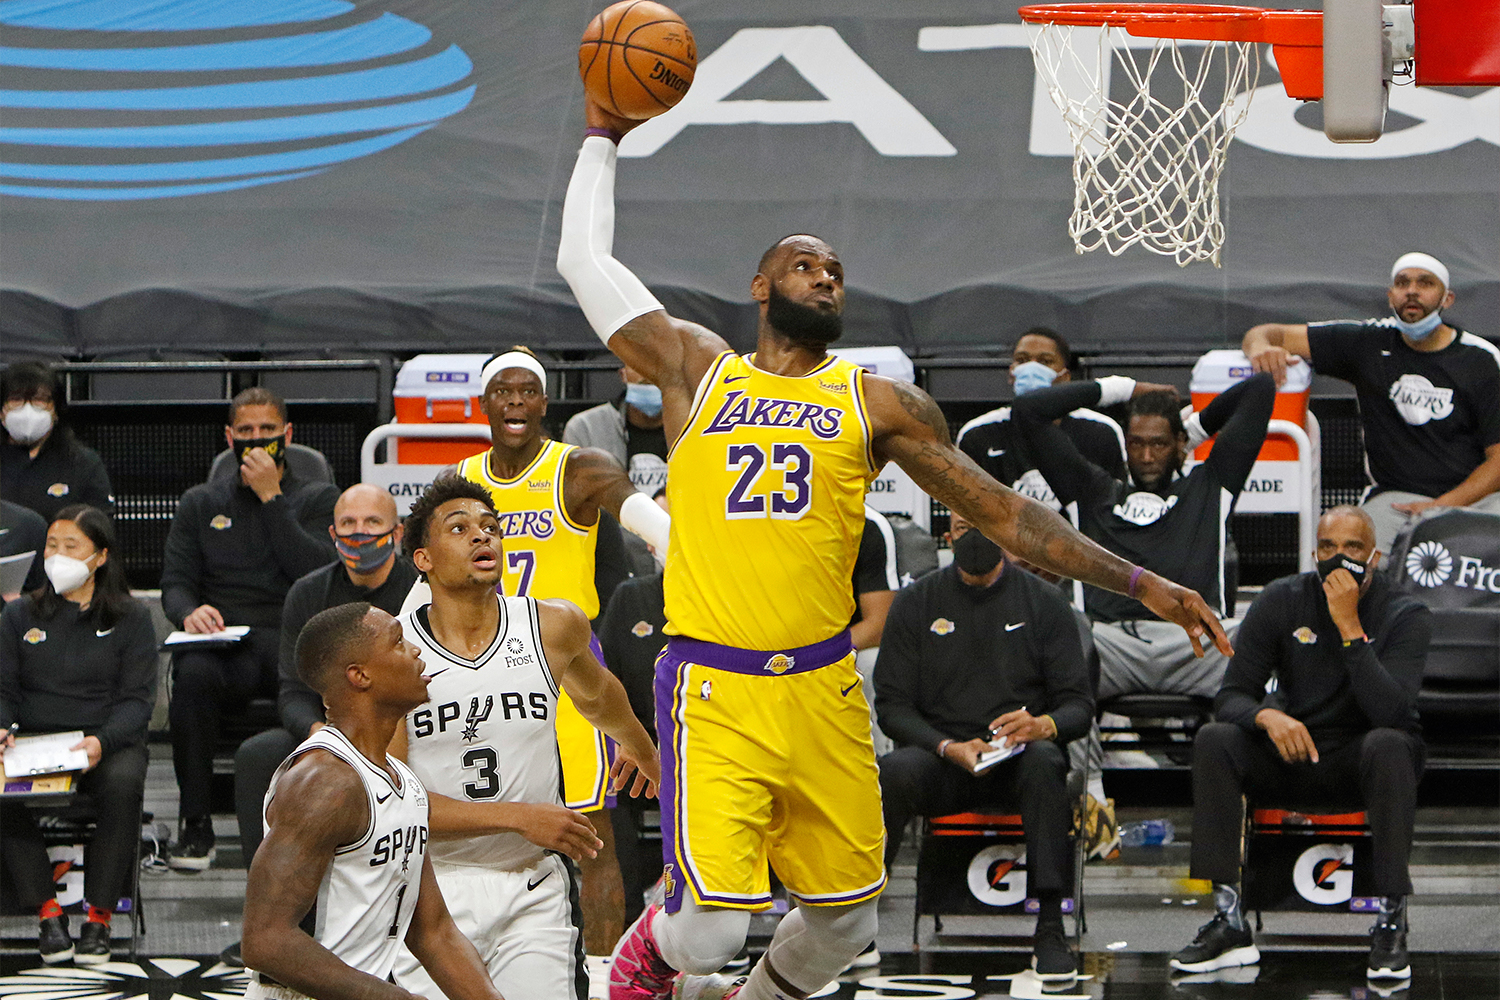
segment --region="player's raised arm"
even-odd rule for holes
[[[620,359],[662,389],[664,424],[669,442],[675,438],[685,423],[695,390],[717,356],[730,348],[722,338],[702,326],[671,317],[635,274],[613,257],[616,145],[622,136],[641,122],[611,116],[585,97],[588,129],[565,197],[557,265],[595,332]]]
[[[242,953],[246,966],[292,989],[320,1000],[412,1000],[412,995],[399,987],[352,968],[298,926],[317,901],[320,886],[337,848],[360,841],[370,823],[370,806],[363,785],[351,767],[325,751],[311,750],[284,773],[268,811],[270,830],[256,853],[247,879]]]
[[[666,553],[669,539],[670,517],[655,501],[635,488],[624,468],[612,455],[598,448],[576,448],[565,457],[564,500],[569,515],[579,524],[593,524],[599,509],[607,510],[625,528],[642,538],[659,552]]]
[[[622,791],[633,767],[637,772],[629,794],[654,796],[660,781],[660,758],[654,743],[631,709],[627,695],[621,682],[600,663],[591,649],[589,623],[582,610],[570,602],[559,600],[540,600],[537,604],[543,642],[547,658],[558,684],[566,691],[583,717],[593,726],[613,739],[618,745],[617,757],[611,772],[612,785]]]
[[[1077,531],[1055,512],[993,480],[950,441],[946,418],[929,395],[908,383],[866,373],[863,379],[877,462],[894,461],[928,493],[963,516],[997,544],[1018,557],[1053,572],[1138,599],[1160,617],[1184,627],[1201,656],[1200,636],[1208,635],[1226,656],[1233,652],[1217,618],[1199,594],[1119,558]]]
[[[474,946],[460,931],[454,922],[444,900],[429,857],[424,856],[419,896],[405,940],[406,945],[447,997],[453,1000],[502,1000]]]

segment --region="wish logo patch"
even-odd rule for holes
[[[257,0],[253,3],[192,3],[181,0],[79,0],[71,3],[0,3],[0,20],[7,38],[0,60],[0,193],[22,197],[91,201],[146,199],[215,193],[314,176],[342,163],[398,146],[468,106],[473,97],[472,62],[459,47],[435,39],[429,28],[393,14],[339,0]]]

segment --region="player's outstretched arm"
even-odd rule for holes
[[[591,648],[589,621],[580,608],[565,600],[537,601],[545,654],[560,687],[567,691],[580,713],[590,724],[616,741],[619,750],[611,773],[612,787],[623,791],[632,769],[636,772],[629,794],[654,796],[660,781],[660,760],[658,752],[649,735],[632,711],[623,684],[597,660]]]
[[[569,517],[579,524],[593,524],[599,509],[607,510],[623,527],[639,536],[661,553],[667,550],[670,528],[670,516],[654,500],[637,490],[623,467],[612,455],[598,448],[577,448],[566,455],[564,473],[564,502]]]
[[[392,984],[350,967],[298,926],[315,903],[321,882],[338,848],[363,838],[369,823],[370,809],[362,783],[350,767],[326,751],[310,750],[281,777],[267,815],[271,828],[257,851],[247,879],[242,954],[247,967],[274,978],[283,985],[320,1000],[412,1000],[412,994]]]
[[[424,857],[419,898],[404,942],[446,996],[452,1000],[502,1000],[474,946],[457,927],[451,916],[436,879],[430,857]]]
[[[610,116],[586,97],[586,118],[589,129],[579,154],[564,202],[557,266],[597,335],[620,359],[662,389],[664,424],[668,440],[674,440],[686,421],[697,386],[717,356],[730,348],[722,338],[702,326],[671,317],[635,274],[613,257],[616,142],[639,122]]]
[[[1196,653],[1201,654],[1200,639],[1207,634],[1226,656],[1233,654],[1220,623],[1199,594],[1121,559],[1078,532],[1056,513],[998,483],[951,443],[945,417],[930,396],[911,384],[865,373],[863,379],[877,462],[894,461],[929,494],[962,515],[1005,550],[1046,570],[1115,592],[1134,596],[1163,619],[1179,624],[1188,632]]]
[[[442,795],[429,788],[429,830],[432,840],[453,840],[505,832],[516,832],[539,847],[564,853],[576,861],[594,857],[603,845],[590,821],[584,814],[554,803],[469,801]],[[406,725],[397,727],[389,752],[404,762],[408,760],[408,737]]]
[[[1250,360],[1255,372],[1271,372],[1278,386],[1285,384],[1287,367],[1310,359],[1310,349],[1307,324],[1289,324],[1269,323],[1252,327],[1242,339],[1242,350]]]

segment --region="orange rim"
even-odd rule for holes
[[[1266,11],[1258,7],[1230,5],[1155,3],[1096,3],[1033,4],[1021,7],[1018,12],[1023,21],[1031,23],[1050,23],[1074,26],[1127,26],[1134,23],[1170,24],[1253,22],[1259,20]]]

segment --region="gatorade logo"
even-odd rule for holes
[[[1027,891],[1027,877],[1024,848],[1014,845],[994,845],[977,852],[970,863],[967,872],[967,885],[972,895],[980,902],[992,906],[1009,906],[1021,903],[1025,900]]]
[[[1352,897],[1353,874],[1352,869],[1353,845],[1324,843],[1310,847],[1299,856],[1293,868],[1293,885],[1300,896],[1315,905],[1329,905],[1347,903]]]

